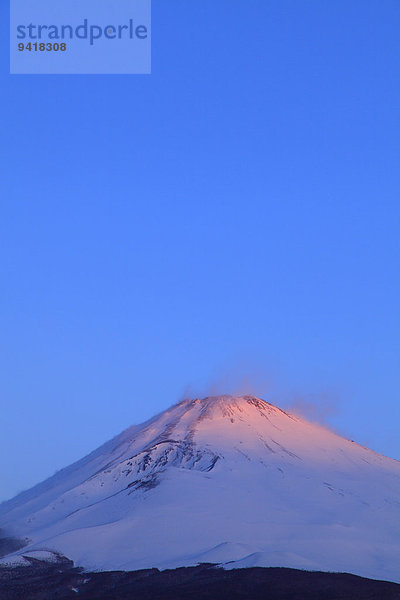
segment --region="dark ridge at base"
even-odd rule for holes
[[[71,561],[64,559],[52,564],[30,558],[30,567],[0,568],[0,600],[137,600],[342,600],[400,600],[400,584],[367,579],[353,575],[303,571],[284,568],[253,568],[228,571],[206,564],[197,567],[181,568],[161,572],[156,569],[128,572],[115,571],[111,572],[89,573],[74,567]]]

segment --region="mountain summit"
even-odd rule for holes
[[[400,531],[400,463],[369,450],[320,426],[288,413],[254,396],[224,396],[182,401],[141,425],[131,427],[86,457],[33,488],[0,505],[0,528],[7,539],[16,539],[25,547],[2,559],[2,563],[23,562],[22,556],[50,556],[54,553],[62,554],[88,569],[113,570],[132,570],[155,567],[162,569],[208,562],[222,565],[225,569],[256,566],[278,566],[312,570],[349,572],[371,578],[399,581]]]

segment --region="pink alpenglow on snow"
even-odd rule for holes
[[[87,569],[131,570],[155,567],[163,569],[209,562],[219,564],[227,569],[257,566],[279,566],[313,570],[348,572],[367,577],[400,582],[400,463],[381,455],[253,396],[219,396],[183,401],[141,425],[131,427],[86,457],[33,488],[0,506],[0,528],[8,537],[25,538],[27,546],[1,559],[3,563],[21,563],[22,554],[59,552]]]

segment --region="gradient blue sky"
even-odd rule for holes
[[[153,0],[153,72],[151,76],[8,76],[8,7],[1,6],[1,291],[0,454],[2,458],[0,499],[5,499],[77,459],[117,433],[167,407],[186,393],[249,391],[285,406],[311,400],[327,422],[344,434],[389,456],[400,458],[399,364],[400,316],[399,244],[400,152],[400,6],[398,0]]]

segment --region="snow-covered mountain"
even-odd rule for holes
[[[208,562],[222,564],[226,568],[258,566],[281,566],[312,570],[349,572],[366,577],[400,582],[400,463],[371,451],[320,426],[306,421],[252,396],[221,396],[183,401],[141,425],[130,428],[86,457],[33,488],[0,505],[0,529],[6,537],[27,538],[27,545],[18,552],[3,558],[3,562],[22,560],[19,555],[43,556],[43,552],[59,552],[88,569],[133,570],[153,567],[170,568]]]

